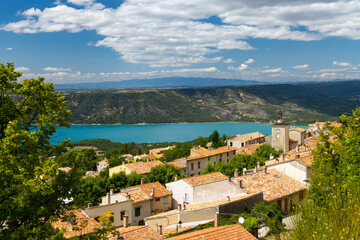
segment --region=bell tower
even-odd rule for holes
[[[284,153],[285,152],[289,151],[289,124],[283,122],[283,115],[281,109],[278,113],[278,118],[277,122],[272,125],[272,137],[271,139],[272,147],[278,150],[282,149]]]

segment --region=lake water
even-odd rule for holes
[[[260,123],[234,123],[223,122],[219,123],[192,123],[170,124],[158,124],[136,125],[72,125],[69,129],[59,128],[52,142],[62,141],[67,138],[71,138],[72,142],[87,139],[94,139],[99,138],[108,139],[114,142],[120,142],[124,143],[133,141],[138,143],[163,142],[182,142],[196,139],[197,137],[202,136],[207,137],[215,130],[217,130],[221,136],[225,134],[229,136],[237,134],[243,134],[257,131],[265,135],[267,134],[271,135],[271,125]]]

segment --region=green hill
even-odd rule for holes
[[[281,108],[287,121],[299,124],[311,122],[318,120],[336,120],[338,116],[344,113],[348,114],[359,105],[360,95],[360,81],[314,83],[298,84],[266,85],[226,87],[192,88],[157,90],[99,91],[76,92],[70,91],[64,93],[68,102],[68,106],[72,113],[72,123],[83,124],[122,124],[155,123],[200,122],[241,121],[247,122],[251,121],[268,122],[276,119],[278,110]]]

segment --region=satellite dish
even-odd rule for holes
[[[243,217],[239,217],[238,222],[241,224],[243,224],[245,219]]]

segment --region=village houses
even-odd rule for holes
[[[96,219],[100,217],[104,212],[105,214],[109,209],[113,215],[112,222],[114,226],[129,226],[144,225],[144,218],[149,216],[153,213],[165,211],[171,209],[172,193],[158,182],[143,184],[144,180],[142,178],[142,184],[124,189],[121,189],[119,193],[114,193],[112,190],[103,197],[100,206],[92,206],[90,205],[84,210],[87,215]]]
[[[162,162],[158,160],[153,160],[155,161],[150,161],[142,162],[142,161],[131,163],[127,163],[126,165],[123,161],[123,164],[118,166],[113,167],[109,169],[109,174],[110,178],[113,174],[123,171],[128,175],[132,172],[134,172],[138,174],[148,174],[151,170],[151,168],[156,166],[163,165],[163,163]]]

